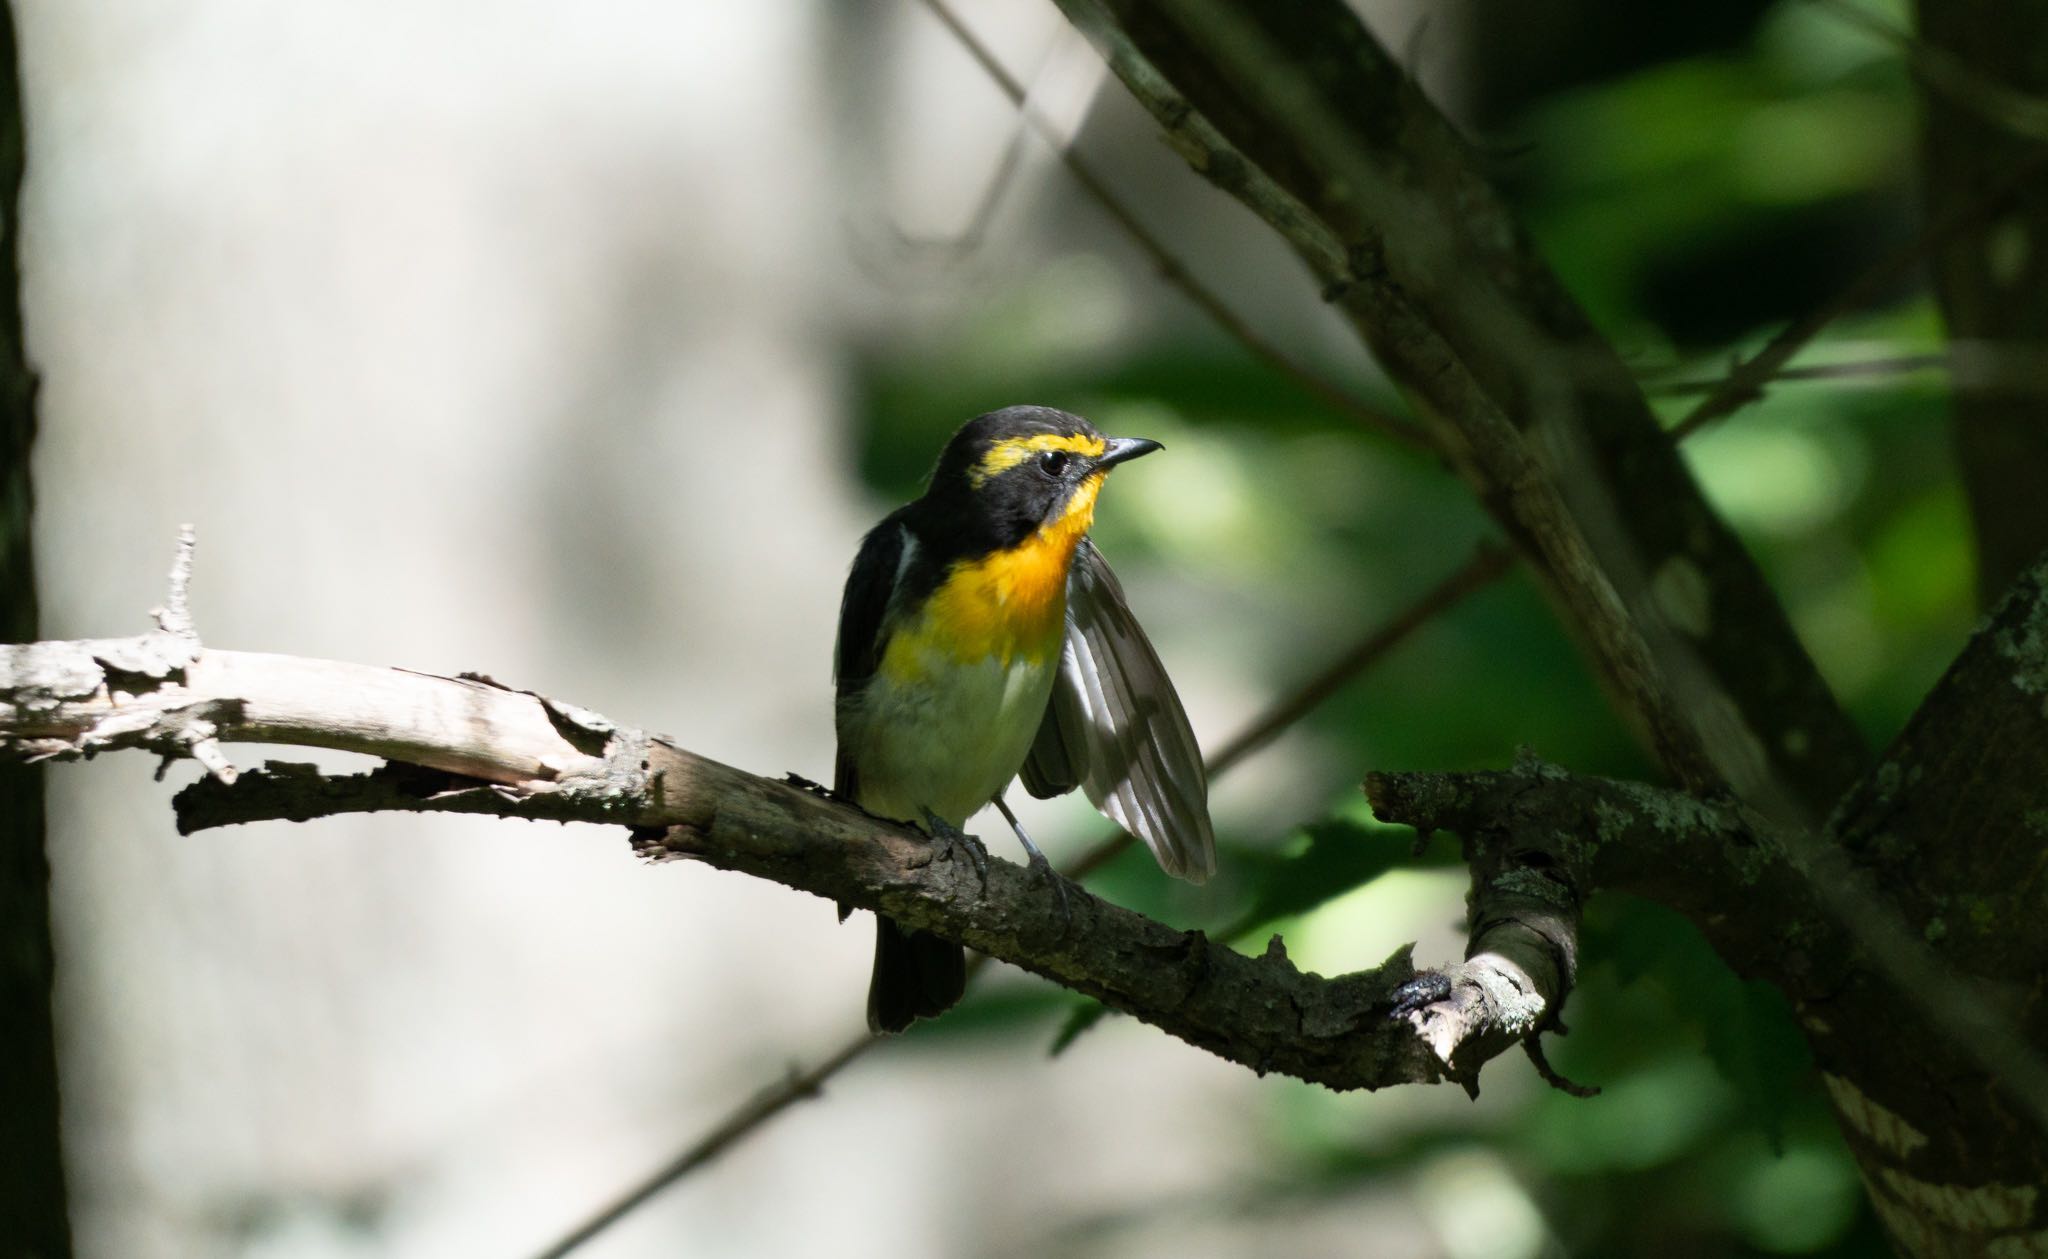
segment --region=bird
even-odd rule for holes
[[[1096,808],[1144,843],[1167,873],[1200,884],[1215,871],[1215,853],[1202,757],[1179,698],[1107,562],[1088,537],[1099,493],[1112,468],[1163,448],[1150,439],[1106,437],[1078,415],[1044,406],[1011,406],[978,416],[961,427],[944,447],[920,497],[889,514],[864,536],[844,587],[835,651],[835,794],[877,817],[922,826],[936,841],[967,843],[978,865],[986,859],[961,828],[984,807],[995,804],[1024,845],[1032,868],[1054,885],[1065,913],[1065,888],[1003,798],[1015,778],[1039,799],[1081,788]],[[964,953],[961,945],[879,916],[866,1016],[872,1032],[899,1032],[956,1004],[965,989]]]

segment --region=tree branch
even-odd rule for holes
[[[2037,1047],[2048,1043],[2048,948],[2039,908],[2048,877],[2043,852],[2048,820],[2048,561],[2038,560],[2012,587],[1874,768],[1845,799],[1833,823],[1844,847],[1889,907],[1899,940],[1871,942],[1871,951],[1911,946],[1936,1005],[1926,1016],[1951,1028],[1946,1040],[1934,1046],[1894,1025],[1849,1062],[1841,1041],[1876,1028],[1835,1018],[1816,1046],[1858,1097],[1922,1136],[1911,1151],[1874,1149],[1894,1176],[1934,1185],[2001,1183],[2048,1187],[2048,1070]],[[1854,1010],[1858,993],[1851,987],[1836,1004]],[[1868,1145],[1868,1124],[1850,1137]],[[2048,1225],[2047,1202],[2035,1227]],[[1990,1069],[1968,1070],[1989,1057]]]
[[[1426,417],[1455,468],[1531,559],[1623,710],[1680,782],[1710,792],[1725,783],[1778,817],[1818,819],[1868,761],[1861,739],[1818,675],[1753,561],[1700,494],[1626,369],[1538,258],[1464,142],[1342,3],[1228,4],[1216,0],[1058,0],[1196,171],[1261,215],[1288,241]]]
[[[1188,269],[1113,190],[1108,182],[1029,101],[1025,86],[1004,68],[992,51],[973,34],[945,0],[923,0],[926,7],[1011,102],[1029,128],[1051,147],[1081,190],[1101,208],[1152,263],[1164,281],[1180,290],[1195,307],[1257,358],[1332,409],[1365,428],[1418,451],[1433,451],[1434,443],[1429,432],[1411,420],[1371,406],[1340,385],[1304,367],[1254,329]]]
[[[1557,832],[1498,826],[1494,824],[1461,827],[1471,878],[1467,901],[1470,927],[1465,960],[1431,972],[1407,987],[1400,1012],[1435,1051],[1449,1073],[1476,1097],[1478,1066],[1516,1043],[1528,1044],[1541,1064],[1537,1036],[1552,1027],[1576,977],[1581,908],[1591,889],[1590,870],[1572,867],[1542,839]],[[1374,775],[1366,786],[1382,819],[1409,822],[1424,839],[1437,825],[1404,807],[1430,794],[1422,782]],[[1528,775],[1560,774],[1531,760],[1525,768]]]
[[[1214,750],[1204,759],[1212,782],[1229,772],[1444,612],[1505,574],[1513,565],[1512,554],[1489,542],[1458,568],[1381,626],[1376,628]],[[817,1067],[791,1074],[751,1098],[657,1170],[638,1181],[535,1258],[561,1259],[673,1184],[693,1172],[801,1098],[814,1096],[833,1076],[886,1037],[864,1032],[848,1040]],[[1066,877],[1079,880],[1106,864],[1135,841],[1120,830],[1097,843],[1061,870]],[[975,959],[968,970],[971,984],[984,959]]]
[[[2042,857],[2048,806],[2048,560],[2017,581],[1878,764],[1843,800],[1823,837],[1777,827],[1733,799],[1703,800],[1650,787],[1572,776],[1530,761],[1505,774],[1373,774],[1365,788],[1382,819],[1458,830],[1475,865],[1475,905],[1480,904],[1479,866],[1496,845],[1518,846],[1523,867],[1552,862],[1558,882],[1578,896],[1595,887],[1634,892],[1685,913],[1738,973],[1774,982],[1790,999],[1886,1226],[1907,1254],[1985,1254],[1991,1240],[2048,1228],[2048,1066],[2039,1046],[2048,1042],[2048,950],[2038,926],[2048,864]]]
[[[8,1064],[0,1073],[0,1220],[7,1220],[5,1249],[14,1254],[66,1259],[73,1251],[60,1118],[60,1076],[53,1005],[56,972],[45,821],[44,775],[32,766],[0,764],[0,1060]],[[17,40],[12,7],[0,10],[0,642],[27,642],[38,637],[38,596],[33,533],[35,500],[31,454],[37,429],[35,373],[27,361],[22,322],[20,270],[20,191],[25,169],[25,144]]]
[[[2048,60],[2039,51],[2048,35],[2048,6],[2029,0],[1993,3],[1923,2],[1917,6],[1924,44],[1908,43],[1908,52],[1924,83],[1923,194],[1932,215],[1961,216],[1974,204],[1992,203],[1995,229],[1943,241],[1931,259],[1935,294],[1952,341],[1988,341],[2023,361],[2039,363],[2048,335],[2048,251],[2039,246],[2048,230],[2048,153],[2041,128],[2019,132],[2006,121],[2016,115],[2048,118],[2040,93],[2048,87]],[[1952,398],[1954,440],[1976,546],[1979,602],[1988,607],[2048,544],[2048,496],[2040,493],[2040,470],[2048,464],[2048,434],[2035,391],[2007,386],[1956,392]]]
[[[1786,843],[1734,800],[1709,801],[1665,788],[1578,775],[1524,755],[1510,771],[1374,773],[1366,778],[1365,791],[1377,817],[1428,832],[1439,829],[1458,832],[1475,867],[1474,905],[1483,894],[1479,872],[1503,861],[1502,851],[1517,855],[1507,866],[1541,870],[1579,903],[1596,888],[1632,892],[1673,908],[1700,923],[1733,967],[1751,977],[1771,979],[1796,994],[1828,985],[1803,955],[1817,943],[1839,936]]]
[[[991,859],[986,870],[918,834],[791,784],[755,777],[603,717],[478,677],[447,677],[327,661],[202,649],[194,637],[161,628],[132,639],[49,642],[0,649],[0,753],[46,760],[134,748],[173,758],[229,742],[290,743],[360,752],[406,763],[335,777],[295,764],[234,773],[224,762],[177,798],[182,831],[262,819],[304,819],[360,811],[453,812],[628,825],[636,852],[651,858],[684,857],[771,880],[944,935],[1105,1002],[1229,1060],[1346,1090],[1437,1079],[1438,1060],[1388,1014],[1393,989],[1413,976],[1404,950],[1377,969],[1328,979],[1296,971],[1277,942],[1257,959],[1074,890],[1071,930],[1061,933],[1051,891],[1023,867]],[[1474,1021],[1472,1037],[1494,1030]]]
[[[532,1259],[563,1259],[659,1194],[662,1190],[723,1154],[729,1147],[796,1102],[818,1096],[828,1079],[887,1037],[865,1031],[809,1070],[790,1070],[783,1079],[743,1102],[732,1114],[652,1174],[534,1255]]]
[[[180,829],[371,810],[442,811],[627,825],[641,855],[690,858],[889,915],[1055,980],[1234,1062],[1343,1089],[1454,1078],[1471,1087],[1480,1063],[1550,1026],[1574,976],[1579,905],[1596,886],[1635,890],[1690,913],[1739,970],[1780,982],[1814,1038],[1830,1088],[1866,1159],[1913,1195],[1960,1193],[1965,1173],[1995,1173],[2001,1194],[2035,1182],[2010,1175],[2040,1162],[2039,1129],[2010,1123],[2035,1116],[2046,1071],[1981,999],[1896,937],[1894,897],[1858,899],[1841,854],[1881,851],[1885,832],[1905,827],[1896,808],[1844,808],[1840,843],[1802,846],[1742,803],[1570,775],[1532,760],[1507,773],[1374,775],[1367,788],[1383,818],[1461,830],[1474,874],[1468,958],[1417,986],[1405,949],[1377,969],[1327,979],[1295,970],[1276,938],[1258,959],[1077,892],[1071,930],[1060,930],[1051,895],[1031,872],[1003,861],[982,863],[810,790],[755,777],[599,716],[488,680],[203,648],[180,610],[191,563],[188,533],[158,628],[134,638],[0,647],[0,754],[49,759],[133,748],[213,760],[213,773],[179,794]],[[1898,779],[1948,780],[1986,763],[1994,781],[2023,780],[2022,795],[1973,814],[1985,829],[2042,794],[2030,761],[2048,741],[2040,698],[2048,686],[2048,569],[2021,585],[1935,693],[1865,798],[1886,802]],[[404,760],[357,776],[284,765],[236,774],[220,744],[293,742]],[[1934,1122],[1975,1105],[2007,1121],[2010,1139],[1986,1147]],[[1897,1074],[1934,1067],[1946,1085],[1923,1095],[1902,1088]],[[1979,1084],[1987,1078],[2011,1093],[2019,1108],[2006,1113]],[[2012,749],[2001,759],[1982,746],[1993,734]],[[1893,1201],[1900,1220],[1928,1222]]]
[[[1780,330],[1763,346],[1706,389],[1706,395],[1670,431],[1672,441],[1681,441],[1763,396],[1769,383],[1800,377],[1787,366],[1829,323],[1877,298],[1931,258],[1939,261],[1959,253],[1979,257],[1983,251],[1981,232],[2029,182],[2039,182],[2048,165],[2048,155],[2036,150],[1980,187],[1956,182],[1930,180],[1930,202],[1939,197],[1936,216],[1914,237],[1898,245],[1871,264],[1833,298]],[[1840,365],[1807,370],[1808,377],[1846,374]],[[1958,337],[1977,336],[1980,331],[1966,324],[1951,326]],[[1946,365],[1946,357],[1913,361],[1913,367]],[[2017,565],[2003,573],[1997,589],[2016,572]],[[1960,189],[1965,195],[1952,196],[1950,188]]]

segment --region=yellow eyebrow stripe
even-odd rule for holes
[[[1041,434],[1029,437],[1011,438],[996,442],[969,473],[970,484],[977,489],[981,488],[987,481],[1041,453],[1052,451],[1061,451],[1090,458],[1099,457],[1106,451],[1106,442],[1100,437],[1080,435]]]

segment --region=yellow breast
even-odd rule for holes
[[[938,660],[975,661],[993,657],[1006,665],[1020,658],[1042,660],[1058,652],[1064,627],[1067,579],[1074,551],[1089,528],[1102,476],[1096,475],[1078,487],[1065,513],[1014,547],[975,560],[956,562],[917,618],[893,634],[882,660],[882,672],[899,681],[924,675]]]

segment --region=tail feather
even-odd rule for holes
[[[906,928],[886,917],[878,917],[876,946],[866,1015],[871,1032],[900,1033],[919,1017],[934,1017],[957,1003],[963,995],[965,982],[965,960],[962,946],[923,931]]]

